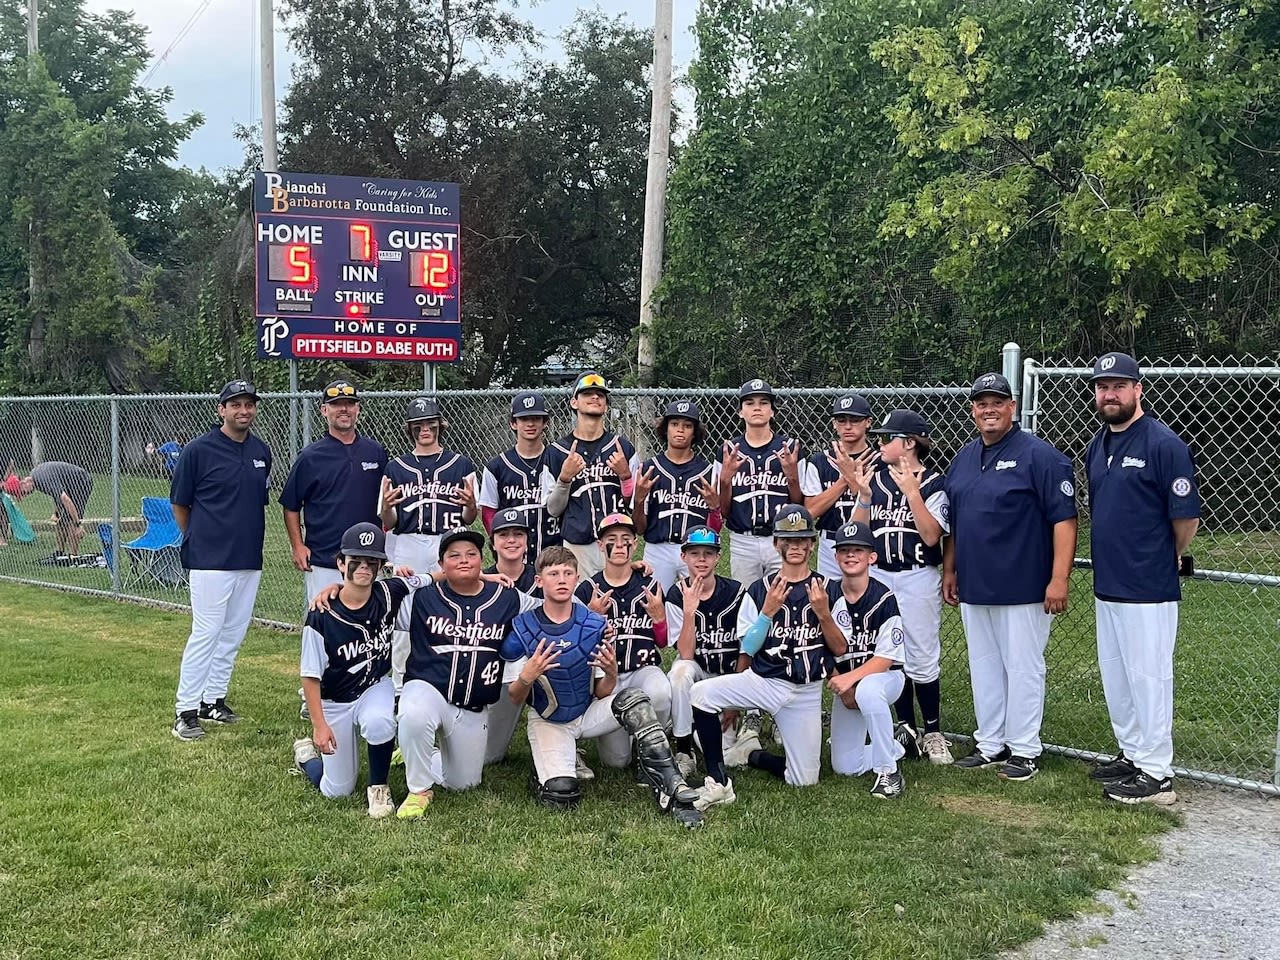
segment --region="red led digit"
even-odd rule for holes
[[[350,246],[350,254],[349,259],[356,262],[371,262],[374,258],[374,250],[373,231],[371,226],[366,224],[350,224],[349,232]]]

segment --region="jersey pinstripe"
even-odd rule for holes
[[[942,562],[941,542],[933,546],[926,545],[918,532],[909,502],[894,481],[887,464],[876,471],[871,482],[870,523],[873,535],[878,541],[876,567],[889,572],[897,572],[921,566],[940,566]],[[949,510],[944,475],[935,469],[925,466],[920,482],[921,495],[929,511],[940,524],[945,532],[949,529]]]
[[[402,605],[411,592],[425,582],[416,577],[379,580],[373,584],[368,602],[356,610],[350,610],[338,599],[332,600],[329,611],[309,610],[303,629],[301,676],[319,679],[322,699],[342,703],[354,702],[368,689],[390,674],[392,632]]]
[[[543,506],[542,474],[546,452],[531,460],[522,456],[513,448],[488,461],[483,472],[477,502],[479,506],[501,510],[512,508],[521,510],[530,526],[528,558],[533,563],[542,549],[562,543],[560,518],[551,516]]]
[[[701,456],[695,456],[687,463],[677,464],[668,459],[663,453],[642,463],[641,472],[646,473],[652,468],[658,476],[646,502],[646,522],[644,540],[648,543],[681,543],[689,528],[706,524],[712,509],[700,492],[700,484],[714,485],[718,479],[717,467]]]
[[[779,454],[788,438],[775,434],[769,442],[760,447],[751,447],[742,434],[732,441],[746,460],[735,473],[732,480],[731,503],[726,514],[726,524],[732,532],[770,536],[772,523],[777,510],[790,501],[790,490]]]
[[[617,632],[614,639],[619,673],[626,673],[648,666],[661,666],[661,655],[655,642],[653,621],[646,607],[645,594],[661,589],[656,580],[634,571],[626,584],[616,587],[608,583],[602,571],[578,586],[574,596],[584,605],[589,603],[593,596],[592,585],[602,593],[613,591],[604,615],[607,621]]]
[[[444,449],[436,454],[418,455],[411,452],[398,456],[387,464],[384,473],[402,493],[402,498],[396,507],[396,522],[393,532],[397,534],[417,533],[424,534],[440,534],[462,525],[462,508],[455,501],[468,479],[475,490],[475,469],[469,457]]]
[[[739,649],[737,622],[744,589],[738,581],[716,575],[714,588],[710,597],[700,601],[695,617],[694,638],[694,661],[710,675],[721,675],[735,672]],[[683,594],[678,583],[666,593],[666,606],[670,644],[675,645],[683,623]]]
[[[751,670],[762,676],[788,680],[793,683],[803,684],[821,680],[831,672],[833,660],[822,634],[821,626],[808,595],[809,581],[816,579],[825,589],[827,581],[816,573],[812,573],[802,581],[792,582],[782,607],[774,617],[763,645],[752,659]],[[752,584],[747,590],[741,602],[738,620],[739,640],[757,619],[773,577],[767,577]]]
[[[874,578],[869,578],[867,589],[857,601],[851,604],[846,600],[840,581],[828,583],[828,594],[833,618],[849,643],[849,651],[835,659],[835,672],[846,673],[858,668],[873,656],[880,656],[902,665],[904,658],[903,646],[906,638],[896,597],[888,587]]]

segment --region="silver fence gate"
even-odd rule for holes
[[[1280,366],[1159,368],[1146,374],[1147,404],[1193,445],[1207,513],[1193,549],[1202,572],[1186,588],[1176,665],[1175,748],[1181,774],[1263,792],[1280,793],[1280,654],[1280,536],[1275,529],[1280,486],[1277,430]],[[34,461],[67,460],[87,467],[95,481],[77,565],[55,562],[50,500],[37,493],[15,505],[34,530],[34,543],[21,543],[10,523],[0,555],[0,579],[184,609],[187,598],[181,570],[163,565],[141,576],[128,545],[144,533],[144,498],[167,498],[172,446],[211,428],[216,420],[214,395],[0,398],[0,457],[24,475]],[[1087,757],[1114,749],[1097,669],[1088,556],[1087,504],[1082,503],[1081,561],[1073,577],[1070,609],[1053,624],[1043,737],[1062,753]],[[1023,424],[1067,452],[1078,463],[1096,424],[1084,363],[1022,366],[1016,345],[1007,345],[1002,368],[1024,395]],[[720,441],[738,433],[736,390],[622,390],[613,393],[611,428],[633,438],[643,454],[655,452],[654,414],[672,398],[693,398],[701,405],[710,440],[705,455],[717,456]],[[511,444],[508,412],[513,390],[438,392],[446,420],[445,445],[470,455],[478,468]],[[915,408],[934,424],[935,462],[942,467],[974,433],[964,384],[929,386],[859,388],[879,417],[896,407]],[[279,490],[295,452],[325,430],[316,394],[264,394],[255,430],[276,453],[273,487]],[[277,509],[268,513],[266,558],[256,611],[261,622],[293,628],[302,615],[302,586]],[[779,389],[777,427],[815,452],[831,442],[830,406],[842,389]],[[943,721],[949,731],[973,730],[966,650],[958,615],[948,608],[943,620]],[[397,453],[406,447],[401,424],[404,407],[415,392],[365,393],[359,428]],[[547,390],[553,437],[569,432],[571,414],[564,390]],[[174,636],[174,668],[186,637]]]

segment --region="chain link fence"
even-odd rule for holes
[[[1280,557],[1277,414],[1280,403],[1280,366],[1150,368],[1145,375],[1146,406],[1188,440],[1196,456],[1206,514],[1193,549],[1201,572],[1186,585],[1176,662],[1175,748],[1181,774],[1267,792],[1280,792]],[[0,578],[182,607],[188,600],[180,571],[161,565],[159,577],[141,576],[127,550],[103,550],[102,541],[124,546],[144,534],[143,498],[167,498],[173,447],[216,425],[216,403],[213,395],[0,398],[0,456],[24,474],[33,462],[64,460],[84,466],[95,478],[78,562],[57,561],[50,500],[37,493],[13,506],[31,525],[35,542],[21,543],[13,524],[3,531],[9,545],[0,550]],[[1082,503],[1080,562],[1073,577],[1070,610],[1056,621],[1051,635],[1044,739],[1060,752],[1085,757],[1115,750],[1096,662],[1086,503]],[[1079,463],[1097,424],[1084,362],[1041,366],[1028,362],[1021,378],[1015,347],[1005,351],[1005,374],[1024,391],[1023,422]],[[632,438],[643,457],[657,450],[653,421],[668,400],[690,397],[700,403],[709,438],[708,456],[717,456],[720,442],[739,433],[736,390],[620,390],[613,393],[610,427]],[[443,443],[470,456],[478,468],[511,445],[509,410],[514,390],[438,392],[447,423]],[[934,424],[934,462],[943,467],[974,434],[965,385],[860,388],[879,418],[895,407],[914,408]],[[276,454],[272,485],[280,490],[295,452],[325,431],[316,394],[263,394],[255,430]],[[269,510],[265,568],[255,610],[260,620],[279,627],[299,624],[303,607],[302,577],[291,564],[288,541],[278,509]],[[814,452],[832,442],[831,403],[844,389],[779,389],[777,428]],[[943,623],[944,725],[951,731],[973,730],[966,649],[959,616],[948,608]],[[413,392],[363,394],[360,429],[397,453],[404,451],[403,411]],[[550,436],[563,436],[572,426],[566,391],[549,389]],[[174,636],[175,665],[185,638]]]

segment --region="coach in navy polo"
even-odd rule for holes
[[[242,379],[227,383],[218,397],[217,411],[222,423],[183,447],[171,484],[171,508],[184,537],[180,550],[183,566],[190,570],[192,629],[181,662],[173,735],[182,740],[196,740],[205,734],[200,722],[233,723],[239,718],[225,702],[235,658],[249,624],[262,571],[264,535],[272,456],[266,444],[250,432],[257,414],[258,397],[253,386]]]
[[[378,506],[382,475],[389,459],[386,449],[376,441],[359,434],[356,428],[361,410],[357,386],[345,380],[335,380],[324,389],[321,399],[321,412],[329,426],[325,435],[302,450],[294,463],[279,498],[296,568],[305,573],[307,598],[312,599],[324,587],[342,582],[336,565],[342,534],[350,527],[362,522],[380,525]]]
[[[951,534],[944,558],[943,595],[948,604],[959,604],[966,635],[977,728],[973,753],[955,763],[963,769],[998,767],[1002,780],[1025,781],[1036,775],[1045,687],[1045,648],[1053,615],[1065,611],[1078,528],[1072,465],[1063,453],[1014,424],[1016,405],[1007,379],[992,372],[976,379],[971,390],[971,411],[980,435],[959,451],[947,472],[946,488],[951,510]]]
[[[1196,533],[1201,506],[1192,456],[1185,442],[1143,410],[1139,366],[1125,353],[1107,353],[1094,364],[1095,408],[1104,425],[1088,446],[1086,464],[1091,512],[1091,537],[1099,666],[1111,721],[1120,750],[1115,759],[1092,770],[1091,777],[1103,783],[1106,797],[1126,803],[1174,803],[1172,759],[1173,656],[1181,595],[1177,561]]]

